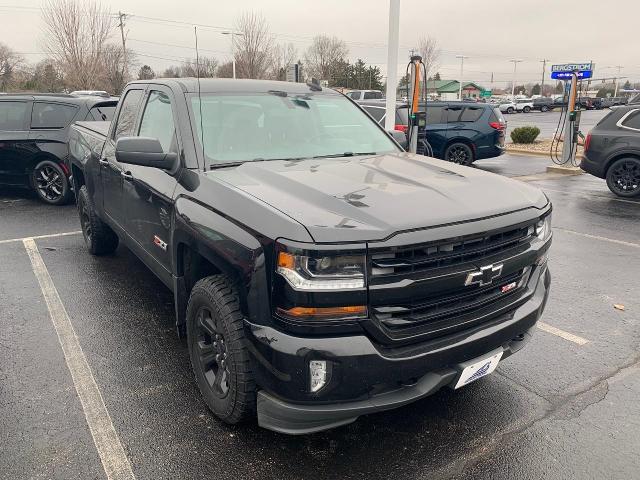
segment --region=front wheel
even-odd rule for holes
[[[640,160],[636,158],[623,158],[615,161],[608,170],[606,178],[608,188],[615,194],[619,196],[628,198],[633,197],[640,196]]]
[[[546,106],[542,106],[541,109],[542,112],[546,112],[550,109]]]
[[[192,365],[198,386],[209,409],[222,420],[231,424],[235,424],[255,416],[256,402],[256,390],[244,333],[243,316],[240,310],[238,294],[232,281],[224,275],[215,275],[199,280],[192,289],[187,308],[187,341]]]
[[[451,162],[466,166],[470,165],[473,161],[473,153],[470,147],[463,143],[454,143],[446,148],[444,159]]]
[[[513,107],[508,107],[507,109],[507,113],[509,114],[513,114],[515,110]]]
[[[525,113],[529,113],[531,109],[530,107],[526,106],[523,108],[523,112]]]
[[[67,204],[71,196],[70,185],[67,177],[63,170],[56,162],[49,160],[44,160],[37,164],[32,173],[31,181],[34,189],[39,198],[44,202],[51,205],[62,205]]]

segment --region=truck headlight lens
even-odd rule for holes
[[[551,236],[551,214],[549,214],[539,220],[536,224],[535,231],[536,235],[540,240],[545,241]]]
[[[300,255],[283,251],[279,251],[277,259],[277,273],[284,277],[291,287],[296,290],[309,291],[323,291],[363,289],[365,285],[365,256],[356,254],[339,256],[320,253],[316,256]]]

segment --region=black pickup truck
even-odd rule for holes
[[[404,152],[397,142],[352,100],[332,90],[309,84],[245,80],[191,79],[162,79],[128,84],[112,123],[77,123],[70,133],[71,168],[84,239],[93,255],[113,253],[121,240],[174,292],[177,332],[185,334],[197,383],[210,409],[225,422],[234,423],[257,416],[259,425],[284,433],[303,434],[350,423],[360,415],[401,406],[448,386],[456,389],[494,371],[498,362],[523,348],[544,308],[551,283],[546,261],[551,239],[551,204],[542,192],[523,183],[478,170]]]

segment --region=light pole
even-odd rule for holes
[[[389,0],[389,7],[388,43],[387,62],[387,68],[386,105],[386,112],[395,112],[398,80],[397,74],[398,60],[399,36],[400,0]],[[395,115],[387,114],[385,118],[385,129],[389,131],[394,129],[395,121]]]
[[[618,89],[618,77],[620,77],[621,69],[625,67],[618,65],[614,66],[608,67],[606,68],[616,68],[618,71],[618,76],[614,79],[615,81],[615,88],[614,97],[617,97]]]
[[[549,60],[548,59],[544,59],[540,62],[543,64],[542,75],[540,92],[540,96],[543,97],[544,95],[544,86],[546,71],[546,65]]]
[[[461,61],[460,75],[459,84],[459,100],[462,100],[462,92],[463,72],[464,60],[470,57],[463,55],[456,55],[456,58],[459,58]]]
[[[523,61],[524,60],[514,59],[508,61],[513,62],[514,66],[513,80],[512,87],[512,101],[515,97],[515,93],[516,75],[517,63],[519,63]]]
[[[244,33],[237,31],[224,31],[220,34],[226,35],[230,35],[231,37],[231,45],[232,61],[233,79],[236,79],[236,73],[235,50],[235,36],[244,36]]]

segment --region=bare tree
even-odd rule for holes
[[[63,76],[58,65],[53,59],[45,58],[35,65],[30,83],[30,87],[40,92],[60,92],[64,87]]]
[[[272,61],[274,37],[269,31],[269,28],[265,18],[259,14],[251,12],[247,12],[242,14],[236,23],[236,30],[242,34],[234,36],[234,46],[237,76],[241,78],[249,78],[260,79],[267,78]]]
[[[273,55],[271,67],[270,78],[277,80],[286,80],[286,75],[287,67],[295,63],[297,59],[298,53],[296,47],[291,43],[286,44],[277,44],[273,49]]]
[[[233,66],[231,60],[220,65],[217,69],[216,74],[218,78],[232,78],[233,76]]]
[[[45,24],[43,41],[44,47],[50,54],[64,68],[66,84],[73,89],[92,89],[102,76],[104,71],[103,56],[105,45],[111,33],[114,23],[113,18],[106,9],[90,0],[45,0],[42,12],[42,18]]]
[[[427,78],[431,77],[434,72],[438,69],[441,52],[438,42],[434,37],[423,37],[425,36],[419,38],[418,45],[418,49],[419,53],[422,57],[423,62],[425,65]]]
[[[331,37],[324,35],[317,35],[313,40],[311,45],[305,53],[305,61],[308,75],[319,80],[331,80],[334,76],[338,74],[339,67],[345,63],[349,52],[345,42],[335,37]]]
[[[138,72],[138,79],[141,80],[150,80],[155,78],[156,76],[155,72],[153,70],[150,66],[146,64],[142,66]]]
[[[131,79],[129,72],[135,66],[136,60],[135,52],[128,49],[125,56],[121,46],[114,44],[107,44],[103,47],[102,58],[102,62],[103,67],[100,78],[96,79],[104,90],[116,95],[120,94],[126,85]]]
[[[212,78],[216,76],[216,72],[218,65],[218,60],[213,57],[204,57],[200,56],[198,60],[194,59],[185,61],[180,67],[180,77],[197,77],[199,72],[200,78]],[[197,65],[199,62],[199,69],[197,69]]]
[[[5,44],[0,43],[0,91],[5,91],[12,87],[15,83],[17,70],[24,64],[24,59],[18,54]]]

